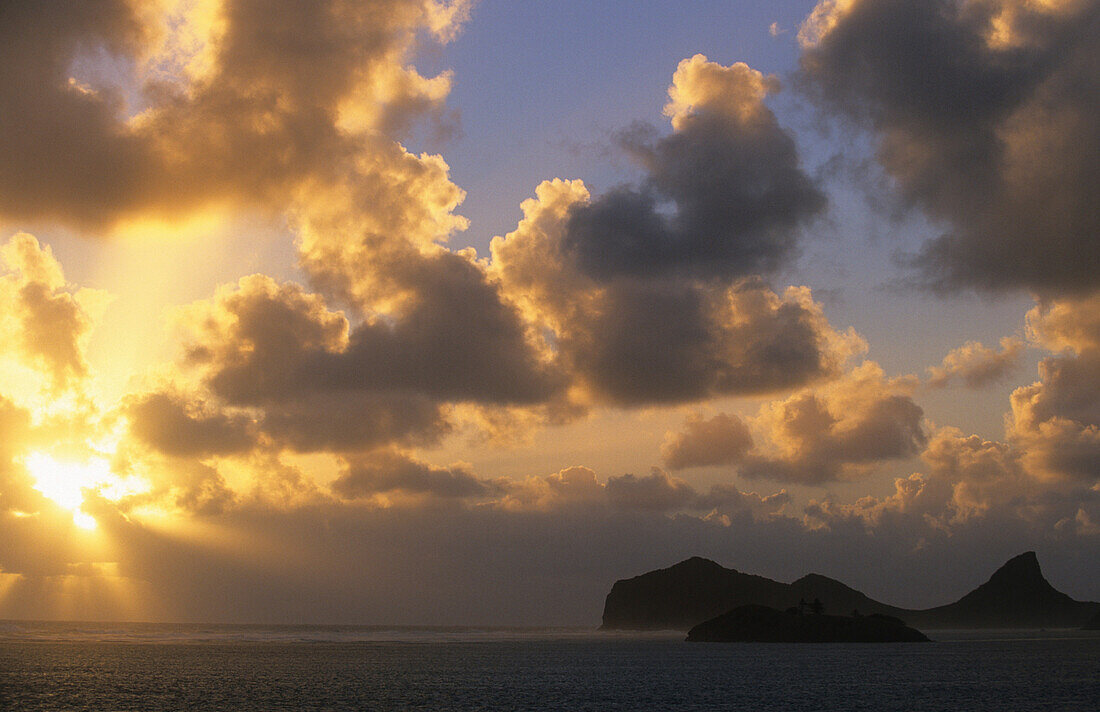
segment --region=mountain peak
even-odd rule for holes
[[[713,560],[697,556],[693,556],[672,566],[669,570],[678,571],[688,570],[706,572],[715,572],[736,571],[732,569],[728,570]]]
[[[1011,559],[1003,565],[983,584],[952,605],[966,611],[968,615],[990,615],[996,611],[996,616],[1011,625],[1022,625],[1029,621],[1043,621],[1051,617],[1051,613],[1057,609],[1078,605],[1069,596],[1056,590],[1043,576],[1035,552],[1026,552]]]
[[[840,583],[835,580],[823,575],[811,572],[794,581],[792,585],[823,583],[821,582],[830,583]]]
[[[1028,551],[1014,557],[1001,566],[991,577],[988,583],[995,585],[1011,585],[1015,586],[1021,583],[1040,583],[1050,586],[1043,575],[1035,551]]]

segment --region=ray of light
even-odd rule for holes
[[[85,530],[93,530],[97,526],[94,517],[81,509],[84,502],[86,489],[96,490],[101,497],[114,500],[144,491],[147,487],[143,481],[134,477],[121,478],[114,474],[107,459],[100,457],[91,457],[81,462],[60,460],[41,452],[33,452],[24,459],[24,464],[34,481],[34,488],[51,500],[72,514],[74,524]]]

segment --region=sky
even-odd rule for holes
[[[509,3],[498,0],[326,0],[302,4],[241,0],[110,0],[96,4],[20,3],[0,13],[0,618],[293,623],[595,625],[612,582],[695,555],[787,582],[813,570],[897,606],[926,607],[954,601],[1014,554],[1034,549],[1054,586],[1081,600],[1100,600],[1100,135],[1100,1],[1070,0]]]

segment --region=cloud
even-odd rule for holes
[[[343,498],[352,499],[396,492],[417,495],[430,495],[446,498],[465,498],[485,495],[489,490],[488,486],[476,477],[467,465],[458,464],[447,467],[438,467],[418,460],[406,453],[389,450],[383,450],[350,458],[347,463],[347,467],[332,484],[333,491]]]
[[[165,393],[149,393],[129,398],[124,409],[130,424],[130,432],[139,440],[167,455],[178,457],[199,457],[205,455],[225,455],[245,452],[255,446],[254,422],[244,414],[230,415],[214,412],[205,412],[201,404],[188,402],[178,397]]]
[[[15,217],[68,216],[87,221],[101,216],[102,206],[128,204],[127,195],[140,194],[149,163],[146,143],[126,131],[121,121],[123,98],[118,91],[89,92],[70,80],[69,68],[84,48],[97,47],[109,55],[133,56],[141,50],[144,32],[129,3],[116,0],[71,8],[47,3],[34,3],[8,8],[0,35],[0,46],[5,47],[0,72],[0,113],[7,117],[7,128],[0,139],[0,212]]]
[[[1039,368],[1040,379],[1031,385],[1016,389],[1011,397],[1012,410],[1008,427],[1010,440],[1025,452],[1030,471],[1058,481],[1067,478],[1088,483],[1097,483],[1100,470],[1100,388],[1097,384],[1100,377],[1100,353],[1090,352],[1078,357],[1049,357],[1041,362]]]
[[[537,188],[535,199],[523,202],[524,217],[514,231],[491,242],[489,270],[507,300],[512,302],[574,380],[572,396],[586,402],[628,407],[656,403],[686,403],[720,396],[782,392],[839,376],[849,358],[867,348],[856,332],[834,330],[807,287],[791,287],[777,293],[761,277],[787,263],[794,254],[797,234],[824,206],[824,199],[801,169],[793,142],[763,102],[777,82],[741,63],[725,67],[698,55],[679,63],[665,110],[674,131],[663,138],[637,126],[622,136],[625,145],[645,169],[647,177],[639,187],[621,186],[594,198],[580,181],[547,180]]]
[[[549,511],[574,507],[589,508],[602,506],[606,490],[592,469],[582,466],[571,466],[544,477],[532,477],[521,480],[506,479],[498,482],[504,492],[497,506],[510,511]]]
[[[450,426],[447,409],[463,405],[474,422],[500,422],[499,413],[515,412],[519,421],[570,419],[594,401],[624,405],[695,400],[715,394],[775,391],[834,375],[848,355],[863,348],[856,334],[834,332],[808,290],[791,288],[780,297],[756,279],[703,281],[680,271],[602,281],[587,273],[568,236],[578,210],[591,204],[581,183],[554,183],[539,192],[553,203],[552,236],[526,235],[528,220],[504,243],[495,240],[491,261],[478,261],[472,250],[452,252],[440,244],[467,222],[453,212],[465,194],[450,181],[446,164],[438,156],[414,156],[384,135],[362,135],[356,154],[296,183],[290,213],[302,265],[314,290],[253,275],[192,311],[187,364],[211,393],[233,407],[261,407],[263,432],[301,450],[434,443]],[[680,228],[695,239],[719,223],[748,226],[749,252],[788,241],[803,217],[783,218],[785,195],[801,205],[803,194],[821,199],[798,168],[792,142],[761,102],[772,82],[741,64],[727,69],[696,56],[676,70],[668,108],[676,134],[639,151],[650,154],[651,182],[681,203]],[[732,195],[706,196],[716,183],[690,185],[696,162],[714,154],[699,137],[732,135],[724,181],[755,205],[724,214]],[[741,276],[764,266],[753,256],[732,272]],[[347,316],[328,305],[347,306]]]
[[[617,403],[692,401],[716,395],[775,392],[836,374],[848,354],[859,347],[830,329],[819,304],[813,302],[808,289],[790,288],[781,297],[759,283],[745,282],[723,289],[709,289],[695,285],[654,285],[622,284],[603,293],[603,309],[592,314],[592,322],[579,324],[584,329],[570,334],[574,363],[598,394]]]
[[[682,479],[671,476],[659,468],[653,468],[649,476],[639,477],[629,474],[608,478],[605,488],[607,498],[611,507],[618,510],[670,513],[683,512],[696,512],[702,514],[704,519],[719,521],[728,526],[732,518],[750,521],[768,521],[785,515],[792,498],[785,489],[764,497],[754,492],[744,492],[731,484],[721,483],[713,485],[706,491],[701,491]]]
[[[649,476],[637,477],[631,474],[608,478],[606,486],[607,496],[613,506],[627,509],[656,511],[663,512],[685,508],[695,500],[697,495],[693,487],[681,479],[672,477],[655,467]]]
[[[700,493],[695,502],[695,506],[699,511],[708,512],[707,519],[713,519],[728,526],[733,520],[748,521],[779,521],[788,517],[793,499],[786,489],[781,489],[769,495],[762,496],[754,492],[745,492],[731,484],[720,483],[711,486],[707,493]]]
[[[420,289],[406,309],[387,318],[376,317],[352,328],[343,313],[329,310],[323,298],[293,283],[280,284],[259,274],[242,279],[235,289],[223,289],[213,301],[193,306],[187,320],[200,328],[189,348],[189,360],[204,367],[212,390],[234,404],[253,404],[310,391],[396,391],[417,393],[441,400],[513,403],[535,402],[551,396],[560,383],[530,347],[518,317],[502,302],[475,265],[460,256],[445,254],[404,267],[415,274]]]
[[[932,387],[944,387],[954,380],[959,380],[968,388],[978,388],[1004,379],[1018,364],[1025,343],[1019,339],[1005,336],[1001,341],[1001,351],[996,351],[976,341],[969,341],[948,353],[943,360],[941,366],[928,368],[929,376],[927,384]]]
[[[1098,531],[1093,524],[1100,513],[1100,490],[1078,482],[1053,483],[1031,468],[1032,457],[1014,443],[987,440],[976,435],[965,435],[956,428],[942,428],[932,435],[922,456],[927,471],[895,479],[895,494],[881,498],[866,496],[848,505],[828,501],[811,503],[806,510],[811,522],[817,520],[834,526],[845,520],[857,520],[870,531],[882,535],[901,524],[925,537],[937,531],[962,542],[974,528],[1002,527],[1008,530],[1031,530],[1034,537],[1055,538],[1094,537]]]
[[[1042,301],[1026,314],[1028,337],[1037,344],[1052,351],[1075,351],[1079,353],[1100,349],[1100,291],[1087,295],[1076,297]]]
[[[315,287],[366,316],[375,311],[391,311],[416,295],[417,285],[409,282],[416,270],[426,269],[418,263],[434,260],[437,267],[446,259],[447,253],[438,243],[445,242],[452,233],[465,229],[469,221],[453,212],[466,196],[449,178],[449,167],[441,157],[425,154],[415,155],[383,135],[366,138],[354,161],[334,165],[331,176],[311,180],[298,189],[288,213],[295,231],[300,262]]]
[[[855,516],[875,527],[892,517],[920,517],[948,532],[958,532],[966,523],[981,520],[1009,527],[1029,526],[1047,536],[1095,536],[1100,497],[1100,326],[1095,317],[1096,295],[1040,301],[1027,315],[1028,335],[1033,346],[1056,351],[1039,363],[1039,380],[1012,391],[1003,440],[990,440],[949,427],[935,430],[921,454],[926,471],[896,480],[897,493],[885,498],[866,497],[851,505],[817,503],[811,515],[829,518]]]
[[[1061,353],[1043,359],[1039,365],[1039,381],[1017,389],[1011,395],[1011,412],[1006,429],[1009,441],[1022,451],[1025,465],[1035,476],[1052,481],[1072,481],[1093,485],[1100,483],[1100,321],[1096,317],[1097,294],[1040,303],[1027,314],[1029,336],[1038,344]]]
[[[467,15],[468,2],[439,3],[421,0],[387,0],[353,5],[337,0],[275,6],[254,0],[188,3],[152,8],[119,0],[73,9],[46,3],[32,3],[7,13],[0,42],[6,49],[0,80],[0,113],[12,118],[0,142],[0,213],[17,218],[51,218],[97,229],[137,213],[172,217],[226,201],[277,208],[303,182],[358,154],[363,135],[403,130],[415,116],[443,118],[442,101],[449,90],[449,75],[424,79],[407,61],[423,35],[447,41]]]
[[[867,496],[853,503],[814,502],[806,509],[809,518],[835,526],[856,522],[879,534],[901,526],[924,537],[937,528],[961,542],[978,528],[997,527],[1015,531],[1031,530],[1036,538],[1066,540],[1095,537],[1100,509],[1100,394],[1100,337],[1095,316],[1095,295],[1074,298],[1043,301],[1028,313],[1028,333],[1033,345],[1060,352],[1040,361],[1038,382],[1014,390],[1002,440],[990,440],[949,426],[932,432],[921,454],[925,471],[895,480],[895,494],[881,498]]]
[[[705,516],[765,519],[780,514],[790,502],[790,495],[784,490],[765,496],[743,491],[730,484],[717,484],[704,491],[656,467],[646,476],[627,474],[608,477],[606,482],[600,482],[594,471],[584,466],[573,466],[547,476],[522,479],[500,478],[492,481],[489,496],[480,506],[514,512],[541,512],[568,515],[583,513],[590,516],[613,516],[623,512],[672,514],[695,513]]]
[[[516,313],[501,300],[478,266],[461,256],[445,253],[410,262],[394,270],[413,274],[408,282],[422,287],[394,316],[370,318],[353,328],[343,313],[330,310],[323,298],[294,283],[280,283],[259,274],[244,278],[236,285],[222,288],[214,298],[183,309],[180,320],[186,334],[182,372],[195,374],[211,393],[230,406],[262,408],[261,424],[265,433],[300,450],[369,448],[390,442],[406,444],[432,442],[449,429],[446,412],[450,403],[463,402],[493,406],[539,404],[552,398],[565,381],[537,356]]]
[[[265,405],[262,421],[263,432],[274,440],[274,444],[301,452],[353,452],[386,445],[423,446],[435,445],[451,429],[445,405],[418,394],[397,391],[387,392],[307,392]]]
[[[348,359],[352,341],[348,321],[342,313],[330,311],[322,298],[293,283],[280,284],[265,276],[254,275],[219,290],[215,298],[194,304],[181,311],[180,322],[185,333],[184,358],[178,367],[183,378],[197,378],[216,400],[230,407],[259,409],[260,428],[277,442],[300,451],[361,449],[392,443],[433,442],[448,429],[440,402],[421,393],[396,386],[390,387],[367,371],[357,380],[353,367],[340,368]]]
[[[1099,285],[1100,245],[1095,239],[1100,223],[1091,189],[1100,179],[1100,132],[1094,119],[1100,106],[1100,86],[1095,58],[1100,50],[1100,6],[1093,2],[1034,3],[1023,0],[940,0],[918,3],[878,0],[820,2],[799,33],[804,47],[802,71],[822,104],[873,129],[878,139],[878,158],[905,197],[951,225],[948,233],[927,243],[911,263],[932,288],[1030,289],[1052,294],[1087,291]]]
[[[227,484],[224,477],[217,468],[197,461],[176,461],[170,465],[170,490],[174,496],[172,501],[175,507],[184,512],[205,516],[220,515],[235,503],[237,495]]]
[[[653,276],[673,273],[704,277],[734,278],[774,271],[794,255],[797,231],[823,210],[826,199],[800,167],[795,144],[763,102],[765,95],[777,88],[777,82],[739,62],[726,68],[699,55],[681,61],[674,75],[665,112],[672,119],[673,134],[653,140],[646,131],[633,131],[623,135],[623,145],[647,172],[641,187],[619,187],[592,201],[574,206],[562,242],[563,249],[573,255],[582,272],[601,280],[619,276]],[[676,206],[671,215],[663,207],[666,203]]]
[[[20,184],[0,200],[0,214],[58,219],[97,230],[137,215],[173,219],[207,208],[250,206],[288,215],[297,239],[300,261],[318,295],[287,286],[279,299],[237,299],[234,306],[254,310],[218,321],[220,343],[193,344],[193,364],[204,363],[210,389],[228,405],[245,407],[282,402],[281,410],[266,414],[266,427],[307,449],[319,439],[333,446],[433,440],[441,431],[443,402],[475,402],[489,409],[550,402],[566,381],[532,345],[528,331],[469,253],[455,254],[436,244],[467,223],[453,211],[465,194],[449,180],[446,163],[437,156],[411,154],[394,139],[420,117],[446,124],[444,101],[450,89],[450,74],[425,79],[410,64],[412,54],[430,37],[447,42],[469,14],[465,1],[384,0],[352,5],[336,0],[275,8],[250,0],[228,0],[133,10],[128,4],[104,4],[96,17],[60,17],[48,6],[25,8],[4,25],[16,35],[30,27],[57,25],[47,46],[20,58],[29,71],[12,73],[20,101],[65,104],[50,120],[16,126],[4,136],[23,136],[4,166]],[[60,155],[44,148],[70,140],[81,135],[81,146]],[[235,360],[219,369],[204,350]],[[351,320],[327,309],[330,303],[349,307]],[[15,149],[34,144],[37,165]],[[70,185],[62,179],[72,172],[87,185]],[[37,299],[38,311],[63,306]],[[106,146],[110,162],[88,148]],[[61,344],[40,334],[34,344]],[[364,394],[358,402],[340,389]],[[70,357],[70,372],[84,365]],[[64,325],[52,317],[35,323]],[[265,324],[285,315],[287,324]]]
[[[926,442],[922,426],[923,410],[911,399],[917,381],[907,377],[888,379],[876,362],[866,361],[841,378],[816,389],[807,389],[764,405],[751,423],[762,435],[756,438],[757,450],[744,457],[740,469],[742,476],[808,484],[817,484],[864,475],[875,465],[889,460],[902,459],[918,454]]]
[[[733,465],[742,461],[747,453],[753,446],[753,440],[747,425],[737,416],[720,413],[707,420],[695,413],[686,420],[683,431],[678,433],[668,432],[661,447],[661,455],[664,465],[674,470],[696,467],[724,465]]]
[[[756,278],[725,282],[695,280],[681,275],[619,276],[605,280],[590,277],[563,243],[575,206],[585,202],[589,195],[580,182],[548,181],[539,186],[536,199],[523,202],[524,217],[515,231],[492,240],[490,270],[527,320],[550,328],[563,367],[580,381],[590,399],[622,405],[692,401],[718,395],[774,392],[838,374],[848,357],[866,348],[852,329],[842,333],[833,329],[807,288],[790,287],[780,296]]]
[[[0,324],[10,337],[0,351],[15,350],[22,363],[44,374],[54,391],[61,391],[77,385],[88,376],[88,367],[85,357],[85,346],[92,326],[107,303],[106,293],[88,289],[70,289],[64,277],[61,267],[49,246],[42,246],[34,236],[19,232],[0,248],[0,260],[7,271],[0,276]]]
[[[935,433],[922,457],[929,470],[927,481],[919,494],[925,494],[924,490],[938,491],[942,502],[940,511],[930,510],[943,517],[949,512],[952,519],[962,519],[987,513],[995,506],[1005,507],[1020,503],[1031,484],[1019,461],[1017,453],[1006,443],[986,440],[975,435],[966,436],[956,429],[948,428]],[[930,498],[936,497],[930,492],[926,495]]]

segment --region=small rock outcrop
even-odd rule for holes
[[[802,614],[796,608],[783,611],[761,605],[745,605],[695,626],[688,631],[687,642],[721,642],[850,643],[923,642],[930,640],[924,634],[894,617],[876,614],[865,616],[837,616],[818,613]]]

